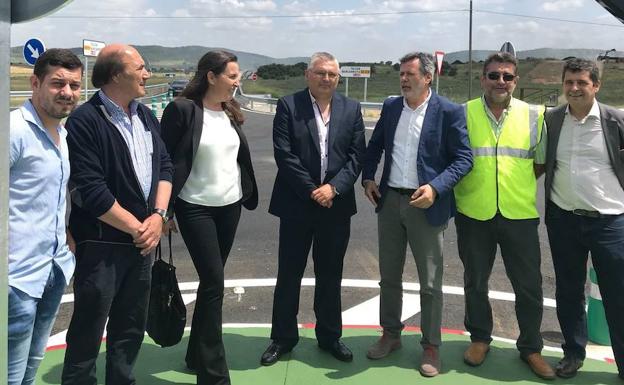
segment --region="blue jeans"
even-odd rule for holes
[[[46,346],[66,285],[62,270],[57,266],[53,264],[42,298],[34,298],[16,288],[9,286],[8,301],[8,385],[25,385],[34,383],[37,370],[43,358]]]
[[[588,252],[591,252],[592,262],[598,278],[598,284],[603,302],[615,359],[620,375],[624,376],[624,323],[622,319],[624,312],[624,232],[624,215],[615,215],[596,218],[576,215],[569,211],[563,210],[553,203],[548,201],[546,209],[546,222],[556,277],[556,290],[557,314],[565,342],[562,346],[564,354],[584,359],[587,342],[587,319],[585,309],[585,287]]]

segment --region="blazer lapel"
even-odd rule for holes
[[[344,107],[344,101],[335,93],[331,102],[331,106],[330,119],[328,131],[328,144],[327,148],[329,160],[331,160],[332,153],[331,150],[336,137],[340,135],[341,119],[343,115]]]
[[[386,155],[391,155],[393,150],[394,138],[396,131],[397,126],[403,109],[404,99],[402,96],[395,101],[391,103],[389,113],[389,118],[387,119],[384,131],[386,134]]]
[[[565,112],[567,108],[567,104],[553,111],[553,117],[550,121],[551,124],[547,126],[547,130],[550,135],[548,135],[547,153],[551,153],[555,160],[556,158],[556,152],[564,119],[565,117]]]
[[[193,110],[194,120],[191,116],[191,122],[193,122],[192,127],[192,159],[194,159],[198,148],[202,133],[203,125],[203,106],[199,103],[193,102],[194,106]]]
[[[613,119],[613,118],[607,109],[606,110],[600,102],[599,106],[601,118],[601,125],[605,139],[608,153],[613,165],[619,162],[619,128],[616,120]]]
[[[430,90],[431,94],[425,114],[423,121],[422,127],[419,140],[419,148],[422,143],[424,143],[423,139],[428,131],[436,129],[435,118],[438,116],[439,102],[438,96],[435,94],[433,90]]]
[[[319,134],[318,129],[316,123],[315,116],[313,108],[312,103],[308,89],[303,90],[300,94],[298,110],[302,112],[302,117],[309,132],[313,143],[320,158],[320,153]]]

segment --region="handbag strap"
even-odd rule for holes
[[[170,265],[174,266],[173,264],[172,247],[172,237],[171,232],[169,232],[168,237],[169,255],[169,261]]]
[[[161,239],[156,247],[155,252],[155,261],[160,260],[162,260],[162,239]],[[173,266],[172,244],[172,239],[171,234],[170,232],[168,235],[169,256],[169,264]]]
[[[160,240],[157,246],[156,245],[155,254],[155,261],[162,260],[162,256],[161,258],[162,252],[161,247],[161,243]]]

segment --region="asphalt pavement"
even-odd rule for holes
[[[243,210],[235,242],[226,265],[226,279],[246,279],[275,278],[277,273],[278,219],[268,213],[268,205],[276,172],[272,144],[272,115],[248,112],[243,127],[250,144],[259,190],[259,205],[255,211]],[[344,263],[344,279],[379,281],[378,269],[377,222],[373,207],[364,196],[359,180],[355,187],[359,212],[352,218],[352,228],[349,246]],[[242,294],[234,293],[234,288],[227,288],[224,303],[224,323],[270,323],[271,316],[273,287],[269,286],[260,286],[253,288],[246,288]],[[444,285],[461,289],[463,285],[463,269],[457,253],[455,227],[452,219],[445,233],[444,250],[445,267],[444,276]],[[494,334],[504,338],[516,339],[518,332],[513,301],[493,299]],[[197,282],[197,276],[186,248],[179,234],[173,234],[173,251],[179,282]],[[463,329],[464,302],[461,294],[445,294],[443,327],[453,329]],[[554,276],[545,228],[541,223],[539,228],[542,256],[543,290],[545,298],[554,298]],[[345,287],[343,291],[343,311],[355,306],[378,295],[378,287]],[[560,345],[560,334],[554,308],[546,306],[542,328],[546,344],[556,346]],[[505,274],[501,258],[497,257],[490,281],[490,290],[511,293],[511,286]],[[300,323],[314,323],[312,307],[313,286],[305,286],[302,291],[299,318]],[[55,334],[66,329],[72,309],[71,301],[62,305],[54,330]],[[404,282],[417,283],[418,279],[414,261],[408,246],[408,252],[404,275]],[[408,325],[419,326],[419,315],[415,314],[404,321]],[[304,277],[313,278],[313,266],[310,258]],[[538,203],[543,214],[543,192],[540,184]],[[373,131],[367,128],[367,141]],[[374,122],[366,122],[369,128],[374,127]],[[193,304],[189,303],[189,311],[193,310]],[[71,286],[66,292],[71,293]]]

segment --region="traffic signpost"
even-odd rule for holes
[[[441,73],[442,69],[443,60],[444,54],[444,52],[440,51],[436,51],[435,53],[436,65],[437,69],[436,80],[436,93],[438,93],[439,83],[439,77]]]
[[[348,96],[349,78],[364,78],[364,102],[366,102],[367,96],[367,80],[371,75],[371,66],[344,66],[340,68],[342,78],[343,77],[346,78],[345,89],[345,95]]]
[[[257,81],[258,76],[256,72],[253,72],[250,77],[252,81]]]
[[[85,100],[88,100],[88,57],[97,57],[102,49],[105,47],[105,43],[103,42],[91,40],[83,39],[83,54],[85,58]]]
[[[23,56],[25,60],[29,65],[34,66],[37,60],[41,54],[45,51],[45,47],[43,42],[39,39],[35,38],[31,38],[24,44],[23,51]]]

